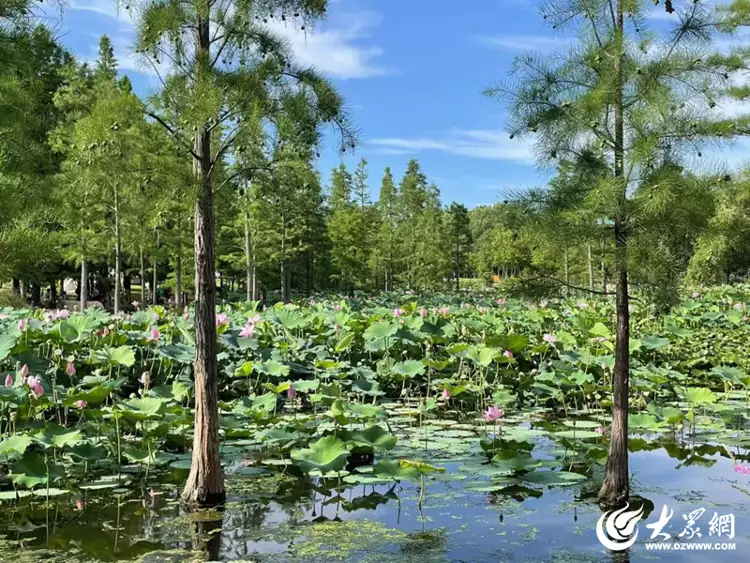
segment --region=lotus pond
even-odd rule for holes
[[[192,439],[192,321],[190,313],[174,314],[157,307],[116,317],[94,309],[78,315],[62,311],[0,310],[0,509],[0,561],[201,561],[594,561],[611,555],[598,542],[594,529],[601,512],[595,501],[607,453],[613,342],[611,302],[579,299],[532,303],[494,297],[388,295],[376,298],[314,301],[259,310],[256,304],[225,305],[216,313],[220,347],[220,403],[223,459],[229,499],[223,512],[184,513],[178,498],[189,468]],[[631,384],[631,489],[653,521],[664,504],[676,512],[668,530],[675,537],[686,522],[679,515],[705,507],[704,534],[711,512],[735,514],[737,552],[646,552],[647,533],[625,556],[633,560],[734,560],[750,546],[748,422],[750,355],[747,351],[749,286],[732,286],[693,293],[664,317],[634,303]]]

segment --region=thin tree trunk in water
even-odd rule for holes
[[[143,250],[141,247],[140,252],[140,270],[141,296],[141,307],[145,309],[147,306],[146,288],[145,267]]]
[[[80,292],[80,310],[83,311],[86,309],[88,301],[88,272],[87,263],[86,259],[83,259],[81,265]]]
[[[208,123],[196,132],[194,151],[199,158],[193,161],[194,176],[198,184],[195,217],[195,336],[196,354],[194,368],[195,390],[195,419],[191,469],[183,493],[183,499],[188,503],[206,507],[224,503],[226,496],[219,452],[218,374],[217,361],[216,318],[216,288],[214,254],[214,232],[213,199],[211,177],[211,131]],[[210,29],[208,18],[199,17],[196,31],[196,73],[200,74],[202,61],[209,61]]]
[[[624,140],[622,64],[624,56],[623,47],[623,11],[622,0],[617,0],[617,56],[615,60],[615,74],[617,78],[614,107],[615,119],[614,173],[615,181],[619,182],[614,224],[615,244],[615,265],[617,277],[615,363],[613,377],[613,396],[611,432],[609,450],[605,471],[605,477],[599,493],[599,501],[603,506],[612,507],[623,505],[629,498],[628,427],[629,365],[629,309],[627,251],[628,221],[626,206],[626,189],[624,171]]]
[[[587,256],[588,266],[589,284],[590,290],[593,292],[595,288],[594,275],[594,268],[593,264],[592,255],[591,245],[590,242],[587,246]]]
[[[113,308],[115,315],[118,314],[121,308],[120,296],[121,292],[121,264],[122,246],[120,225],[119,216],[119,197],[117,187],[114,188],[114,219],[115,241],[115,276],[114,293]]]

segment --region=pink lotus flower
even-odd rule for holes
[[[26,382],[26,381],[29,376],[29,368],[27,364],[24,364],[21,369],[20,372],[22,382]]]
[[[427,316],[428,314],[428,312],[426,308],[422,307],[419,311],[419,315],[423,318]]]
[[[260,314],[255,314],[251,319],[250,317],[249,322],[252,322],[253,324],[257,324],[261,322],[262,320],[262,318]]]
[[[0,320],[4,320],[8,319],[9,315],[4,313],[0,313]]]
[[[513,357],[513,353],[509,350],[505,350],[503,354],[505,358],[512,359]]]
[[[293,385],[294,384],[290,384],[288,391],[288,396],[289,400],[294,400],[296,396],[296,391]]]
[[[582,310],[586,309],[587,308],[587,304],[584,302],[579,302],[578,304],[577,302],[577,307]]]
[[[35,376],[32,376],[27,379],[26,383],[30,388],[35,397],[41,397],[45,393],[43,386],[41,385],[41,381],[39,377]]]
[[[69,361],[70,362],[67,362],[66,370],[65,370],[67,375],[71,377],[76,373],[76,370],[73,362]]]
[[[105,327],[99,331],[99,335],[102,337],[107,337],[110,333],[110,331],[108,327]]]
[[[65,319],[69,317],[70,313],[70,311],[66,309],[61,309],[59,310],[58,310],[56,315],[57,319]]]
[[[504,413],[503,409],[499,408],[496,406],[492,406],[487,408],[487,409],[483,414],[484,419],[487,421],[494,421],[503,417]]]
[[[540,302],[539,306],[542,308],[546,308],[548,305],[549,301],[545,299],[541,301]]]
[[[601,427],[594,428],[596,429],[594,431],[599,434],[604,434],[605,431],[603,427],[599,426]]]
[[[150,373],[148,372],[143,372],[140,378],[139,377],[139,381],[144,387],[148,387],[150,383]]]
[[[216,315],[216,326],[219,327],[229,323],[229,318],[227,314],[223,313],[220,313]]]
[[[447,400],[451,397],[451,393],[449,392],[447,388],[444,388],[442,392],[442,395],[443,399]]]
[[[750,474],[750,466],[743,465],[741,464],[735,463],[734,466],[734,470],[736,473],[745,474]]]
[[[85,503],[83,500],[79,499],[76,502],[76,511],[80,511],[84,509],[85,505]]]
[[[393,309],[393,316],[397,318],[401,316],[403,313],[403,311],[398,307],[397,307]]]
[[[734,309],[738,311],[745,309],[746,305],[743,303],[737,303],[734,305]]]
[[[506,305],[507,302],[505,298],[500,298],[496,300],[497,304],[503,306],[501,305]]]
[[[139,309],[140,303],[139,301],[133,301],[132,303],[133,307],[137,310]]]
[[[150,332],[150,340],[155,341],[155,342],[159,340],[160,336],[160,334],[159,330],[155,327],[151,327]]]
[[[75,404],[76,408],[83,410],[84,409],[88,407],[88,403],[84,400],[78,400]]]
[[[14,383],[14,379],[12,375],[10,374],[8,374],[5,379],[5,387],[12,387]]]
[[[26,320],[24,319],[22,319],[18,321],[18,329],[20,332],[24,332],[27,325]]]
[[[242,329],[239,334],[240,337],[247,338],[252,338],[254,334],[255,330],[255,326],[252,322],[248,322]]]
[[[543,336],[543,341],[547,343],[555,343],[557,342],[557,338],[555,335],[546,333]]]
[[[334,311],[339,312],[341,311],[343,307],[342,306],[341,304],[336,304],[334,307]]]

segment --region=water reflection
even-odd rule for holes
[[[176,554],[174,561],[185,561],[189,552],[209,561],[246,560],[259,557],[272,561],[362,560],[368,557],[433,561],[446,560],[494,561],[511,559],[584,561],[608,558],[615,562],[661,559],[667,561],[701,561],[707,554],[646,552],[642,544],[648,537],[647,530],[629,552],[610,553],[598,544],[593,527],[601,513],[595,501],[603,468],[593,463],[590,480],[569,487],[545,487],[529,483],[498,484],[492,476],[483,477],[487,489],[458,480],[427,479],[420,508],[420,484],[350,485],[334,480],[302,479],[270,473],[260,477],[234,476],[229,482],[229,497],[224,513],[186,514],[179,504],[179,487],[154,484],[159,493],[151,494],[145,490],[87,492],[58,496],[47,505],[38,496],[0,505],[0,533],[15,544],[6,549],[46,549],[61,555],[77,552],[86,560],[112,561],[137,558],[145,554]],[[743,489],[750,489],[747,476],[734,474],[731,456],[721,447],[711,444],[675,443],[662,439],[631,441],[632,489],[642,496],[633,495],[632,506],[644,505],[644,521],[665,504],[675,509],[674,525],[682,524],[679,515],[697,508],[721,505],[720,512],[735,512],[738,550],[750,548],[745,537],[750,525]],[[732,561],[731,552],[711,552],[711,561]],[[9,560],[13,553],[0,546],[0,560]]]

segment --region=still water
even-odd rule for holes
[[[142,561],[146,562],[217,561],[321,562],[440,561],[480,562],[485,561],[553,562],[622,561],[738,561],[748,559],[750,475],[736,473],[731,459],[718,455],[712,446],[668,444],[666,448],[635,439],[630,458],[634,507],[643,505],[647,514],[640,523],[638,540],[627,552],[611,552],[600,545],[594,528],[601,514],[595,500],[600,474],[578,484],[562,487],[510,485],[503,488],[465,485],[447,463],[448,473],[426,480],[421,512],[419,508],[420,483],[348,486],[337,481],[320,483],[313,478],[304,480],[250,467],[242,468],[228,479],[229,500],[223,513],[185,514],[178,501],[183,472],[176,470],[141,488],[77,491],[52,498],[47,506],[42,498],[27,498],[15,503],[0,503],[0,561]],[[645,526],[658,520],[664,505],[674,514],[663,530],[681,543],[735,543],[735,551],[646,550],[652,530]],[[708,533],[713,515],[734,517],[734,539]],[[705,509],[682,538],[676,537],[686,529],[688,513]]]

